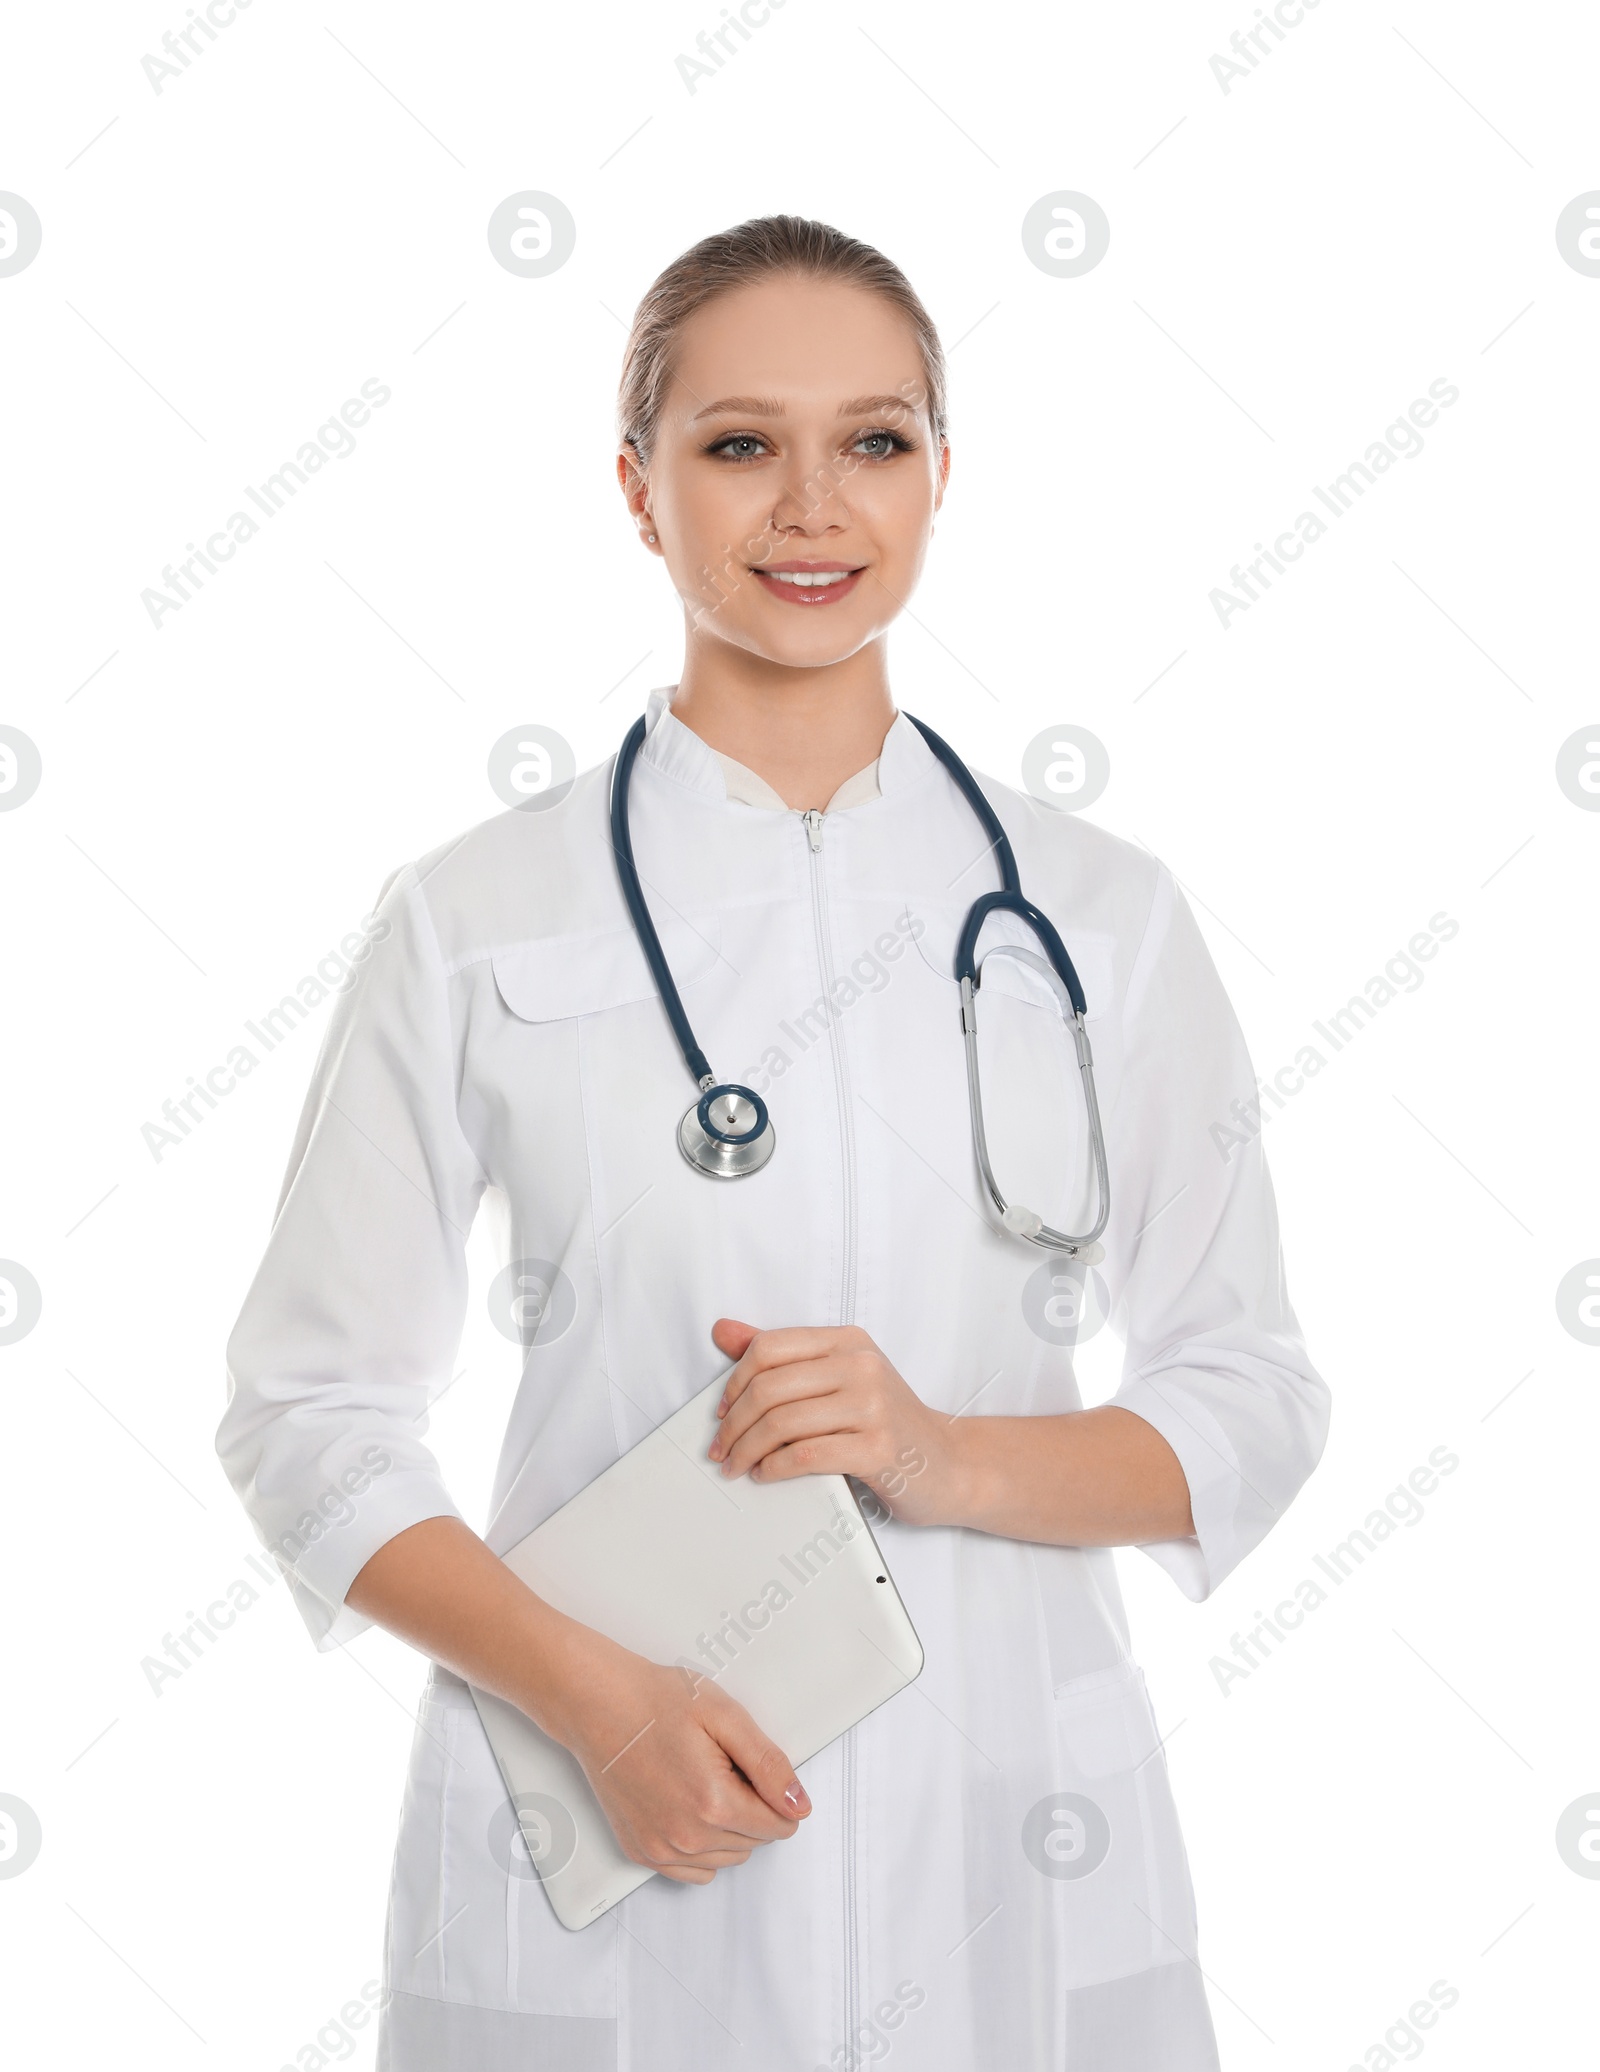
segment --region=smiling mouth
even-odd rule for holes
[[[809,608],[839,601],[853,589],[865,571],[864,566],[833,563],[792,564],[774,569],[756,568],[750,571],[771,594],[791,603]]]

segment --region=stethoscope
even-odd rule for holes
[[[981,895],[969,910],[957,944],[953,970],[959,987],[974,1147],[981,1174],[1004,1229],[1041,1248],[1064,1252],[1091,1266],[1104,1256],[1098,1241],[1108,1222],[1110,1202],[1107,1161],[1086,1024],[1086,999],[1071,959],[1052,921],[1023,896],[1011,843],[972,775],[952,748],[924,723],[907,715],[960,789],[985,832],[999,864],[1003,888]],[[1050,1228],[1034,1210],[1006,1201],[993,1174],[985,1133],[977,1045],[976,1001],[984,960],[995,954],[1012,956],[1038,970],[1052,986],[1073,1039],[1085,1097],[1099,1209],[1091,1229],[1077,1236]],[[634,723],[617,756],[610,797],[612,837],[621,887],[636,934],[699,1097],[681,1117],[676,1137],[683,1156],[697,1171],[718,1179],[742,1178],[766,1166],[777,1138],[765,1102],[751,1087],[717,1080],[690,1026],[642,891],[631,842],[627,804],[633,766],[647,729],[643,716]],[[1045,957],[1015,945],[997,944],[979,961],[975,946],[984,921],[997,910],[1022,918],[1046,952]]]

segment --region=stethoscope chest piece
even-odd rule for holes
[[[704,1082],[700,1099],[683,1114],[678,1129],[678,1145],[687,1162],[708,1176],[726,1179],[741,1178],[764,1167],[775,1149],[776,1135],[765,1104],[752,1089],[735,1084]]]

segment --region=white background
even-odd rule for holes
[[[0,1564],[8,1599],[0,1785],[42,1821],[38,1861],[0,1884],[0,2032],[15,2063],[276,2069],[373,2051],[317,2032],[378,1973],[388,1862],[422,1664],[381,1634],[318,1657],[279,1586],[157,1696],[140,1663],[240,1575],[255,1542],[212,1454],[227,1334],[262,1250],[324,1014],[315,1016],[158,1161],[140,1134],[365,915],[392,868],[495,810],[487,751],[510,727],[549,724],[593,764],[679,664],[679,617],[659,565],[640,554],[612,478],[612,403],[626,320],[655,271],[703,233],[775,209],[820,216],[880,245],[910,273],[950,347],[955,466],[925,583],[892,642],[898,698],[1007,782],[1041,729],[1072,721],[1107,745],[1112,781],[1091,816],[1165,857],[1191,894],[1262,1071],[1274,1070],[1441,910],[1460,933],[1268,1126],[1292,1297],[1336,1404],[1327,1456],[1288,1517],[1210,1603],[1192,1607],[1137,1553],[1121,1562],[1188,1835],[1216,2025],[1229,2072],[1384,2064],[1383,2033],[1439,1979],[1460,1999],[1419,2042],[1441,2068],[1578,2061],[1600,1888],[1560,1859],[1557,1816],[1599,1787],[1590,1557],[1600,1354],[1560,1326],[1556,1284],[1600,1247],[1594,1196],[1595,862],[1600,822],[1556,786],[1558,747],[1600,719],[1592,630],[1600,282],[1562,261],[1555,218],[1600,179],[1592,10],[1323,0],[1225,94],[1210,65],[1251,4],[966,11],[792,0],[691,94],[674,64],[721,5],[458,9],[258,0],[157,95],[140,67],[185,8],[83,3],[17,14],[0,91],[0,182],[39,211],[42,252],[1,286],[7,723],[37,743],[44,782],[0,827],[9,997],[1,1249],[43,1288],[38,1327],[0,1353]],[[337,460],[157,631],[140,597],[373,376],[393,393]],[[1460,399],[1269,592],[1222,628],[1208,596],[1443,377]],[[1213,1659],[1441,1446],[1460,1466],[1272,1658],[1222,1691]],[[517,1355],[488,1325],[483,1231],[470,1326],[432,1434],[462,1508],[480,1520]],[[528,187],[560,195],[579,225],[574,257],[533,281],[496,265],[484,233],[495,204]],[[1024,212],[1057,189],[1088,192],[1111,220],[1109,255],[1081,279],[1052,278],[1022,248]],[[1096,1340],[1085,1370],[1108,1393],[1116,1348]]]

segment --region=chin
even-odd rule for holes
[[[802,628],[802,637],[777,637],[765,629],[752,629],[737,636],[737,644],[766,661],[782,667],[811,669],[824,668],[849,659],[878,635],[880,628]]]

